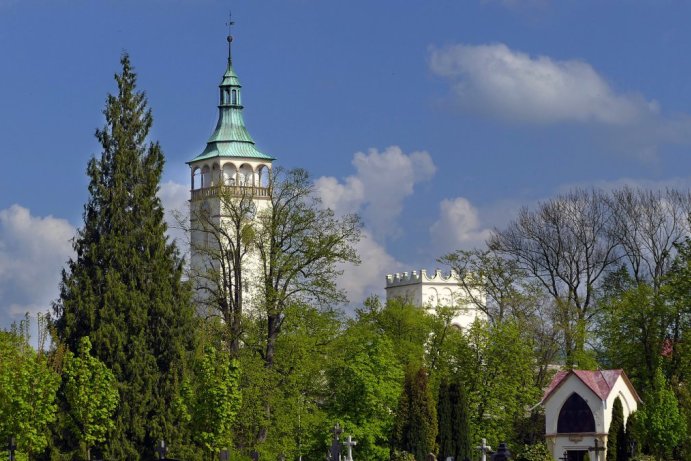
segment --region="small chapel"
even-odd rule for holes
[[[541,401],[545,411],[545,437],[548,448],[555,460],[574,461],[582,461],[587,458],[592,461],[604,461],[606,456],[607,437],[612,418],[612,409],[615,398],[619,398],[622,404],[625,423],[631,413],[635,412],[641,400],[624,371],[620,369],[613,370],[597,370],[593,371],[581,370],[558,371],[547,388]]]

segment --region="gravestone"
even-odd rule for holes
[[[511,454],[508,448],[506,443],[500,443],[498,447],[497,452],[492,455],[491,460],[494,461],[507,461],[511,458]]]
[[[436,456],[432,453],[430,453],[426,456],[425,460],[428,461],[437,461],[437,460]]]

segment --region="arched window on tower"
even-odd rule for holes
[[[564,403],[560,411],[558,419],[557,428],[557,433],[574,433],[595,432],[595,424],[594,417],[590,408],[586,401],[577,393],[573,393]]]
[[[222,172],[223,170],[223,184],[227,186],[234,186],[236,183],[236,168],[231,163],[226,163],[223,167]]]
[[[244,163],[239,169],[238,178],[238,182],[240,186],[253,186],[253,172],[251,166]]]
[[[214,162],[212,169],[211,182],[211,186],[218,185],[218,184],[220,180],[220,169],[218,164]]]
[[[265,188],[269,188],[269,177],[270,169],[265,165],[260,165],[257,169],[256,184],[260,187]]]
[[[192,172],[192,190],[200,189],[201,185],[201,170],[197,167],[195,167]]]
[[[235,89],[233,89],[231,93],[231,104],[236,105],[238,104],[238,91]]]

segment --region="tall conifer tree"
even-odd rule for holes
[[[449,457],[459,460],[471,457],[471,451],[469,425],[469,413],[466,395],[463,384],[458,380],[450,382],[443,380],[440,386],[437,405],[438,425],[438,443],[440,460]]]
[[[165,439],[172,450],[179,438],[173,404],[178,394],[185,352],[192,344],[194,318],[187,285],[181,282],[182,266],[175,245],[167,241],[163,207],[156,195],[164,163],[164,156],[158,143],[146,140],[152,124],[152,116],[144,93],[136,90],[136,77],[127,54],[122,54],[122,72],[115,76],[118,88],[117,94],[108,96],[104,113],[107,124],[95,134],[103,148],[99,158],[92,158],[88,164],[89,198],[84,210],[84,224],[74,242],[75,255],[62,277],[60,298],[54,306],[55,325],[59,340],[76,352],[80,338],[88,335],[93,343],[93,354],[112,370],[118,382],[120,401],[115,417],[115,428],[109,435],[104,455],[108,459],[153,459],[153,449],[158,439]]]
[[[618,396],[614,401],[612,409],[612,417],[608,433],[606,461],[624,461],[620,458],[621,454],[620,445],[625,444],[624,427],[624,421],[623,406]]]
[[[406,374],[405,380],[394,425],[392,449],[412,453],[417,461],[424,461],[429,453],[436,452],[435,443],[437,432],[437,420],[436,407],[429,388],[427,372],[424,368],[415,369],[411,367]]]

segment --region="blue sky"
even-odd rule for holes
[[[0,184],[0,325],[29,311],[45,310],[57,293],[60,269],[71,253],[69,240],[81,223],[82,207],[87,198],[86,162],[100,149],[92,133],[103,124],[101,112],[123,49],[129,52],[154,114],[153,138],[160,141],[168,159],[160,195],[169,209],[185,207],[190,175],[184,162],[201,152],[215,124],[217,87],[225,67],[227,14],[233,8],[234,64],[243,84],[246,123],[261,150],[275,156],[279,165],[310,169],[325,203],[340,212],[361,212],[365,222],[361,267],[347,269],[341,283],[356,304],[369,293],[382,293],[385,273],[435,267],[435,258],[452,250],[481,245],[491,228],[504,225],[518,210],[575,186],[615,187],[624,184],[652,187],[689,187],[691,135],[691,3],[662,0],[597,1],[581,0],[376,0],[325,1],[311,0],[0,0],[0,150],[6,171]]]

